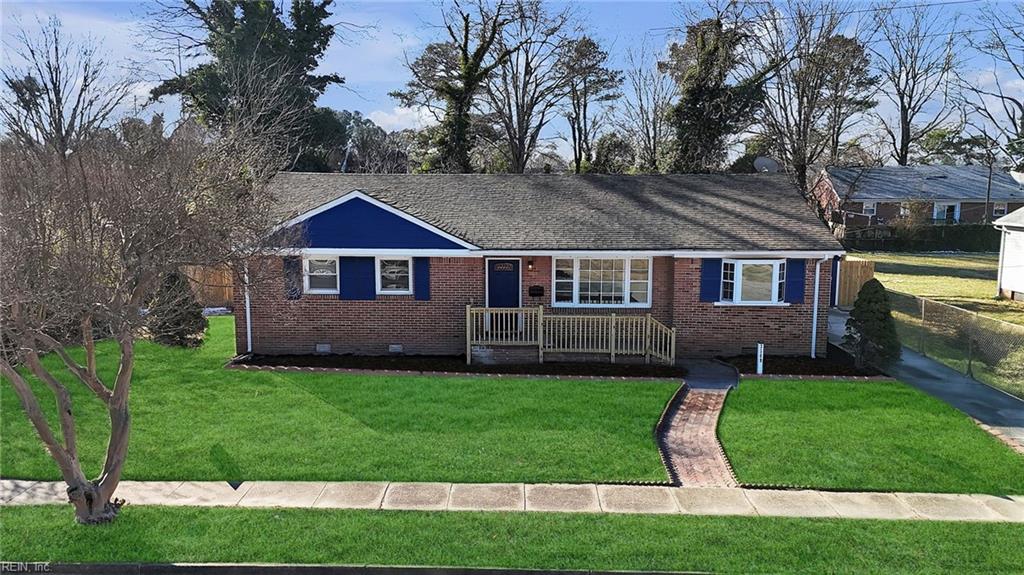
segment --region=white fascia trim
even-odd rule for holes
[[[361,199],[379,208],[457,244],[467,249],[479,249],[478,247],[436,227],[397,208],[391,206],[359,190],[354,190],[342,196],[297,216],[277,226],[274,231],[284,228],[289,227],[354,199]]]
[[[820,251],[777,250],[779,251],[750,251],[746,252],[740,251],[727,252],[719,251],[708,251],[674,252],[674,258],[708,258],[741,259],[761,258],[766,259],[794,258],[799,259],[818,259],[830,257],[846,255],[846,250]]]
[[[813,259],[846,255],[845,250],[823,251],[806,251],[790,250],[768,251],[668,251],[642,250],[629,251],[597,250],[493,250],[471,249],[423,249],[401,248],[281,248],[266,250],[267,255],[342,256],[385,256],[390,255],[420,257],[506,257],[551,256],[585,258],[589,257],[602,258],[626,258],[667,257],[700,259],[704,258],[747,259],[753,258],[770,259],[792,258]]]
[[[275,250],[269,250],[268,255],[273,255],[315,257],[340,257],[344,256],[361,257],[381,257],[385,256],[408,257],[483,257],[480,252],[461,249],[444,250],[440,249],[420,249],[398,248],[381,249],[361,248],[284,248]]]
[[[787,258],[819,259],[825,257],[842,256],[848,252],[842,249],[823,251],[786,250],[754,251],[718,251],[696,250],[690,251],[668,250],[525,250],[482,250],[473,252],[473,255],[494,256],[540,256],[588,258],[586,257],[617,258],[670,256],[677,258],[735,258],[739,259],[756,258],[776,259]]]

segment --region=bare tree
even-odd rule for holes
[[[113,116],[130,96],[134,85],[131,78],[113,76],[110,65],[97,52],[96,46],[89,42],[77,43],[69,41],[63,34],[60,20],[54,17],[45,23],[36,35],[22,27],[14,31],[14,40],[8,46],[16,63],[0,71],[4,89],[0,109],[0,116],[9,134],[25,145],[45,145],[58,154],[65,154],[76,147]]]
[[[897,4],[878,9],[876,23],[882,39],[879,46],[873,49],[875,64],[882,80],[881,92],[896,108],[896,119],[879,115],[878,120],[889,137],[892,157],[900,166],[910,163],[913,146],[930,131],[946,123],[956,111],[950,91],[957,66],[953,45],[955,34],[947,31],[946,16],[936,10],[925,5],[916,5],[907,12],[895,9]]]
[[[517,0],[510,8],[511,23],[504,27],[495,44],[499,55],[508,52],[509,56],[500,60],[487,81],[487,107],[503,133],[502,143],[506,149],[510,172],[523,173],[537,146],[542,131],[551,119],[553,111],[564,98],[568,90],[569,77],[561,63],[568,53],[571,14],[568,8],[553,13],[539,0]]]
[[[584,163],[594,162],[593,145],[602,126],[607,122],[609,115],[608,106],[622,95],[620,90],[623,80],[622,72],[607,68],[608,53],[590,37],[584,36],[572,41],[562,62],[568,90],[565,106],[565,117],[570,129],[569,140],[572,149],[574,173],[580,173]]]
[[[129,405],[137,339],[146,332],[148,316],[144,311],[164,279],[188,265],[230,265],[246,261],[266,244],[271,222],[268,215],[273,200],[262,185],[286,160],[291,131],[300,114],[290,108],[283,80],[259,68],[237,69],[236,88],[249,91],[234,99],[246,105],[228,112],[227,121],[214,133],[188,121],[168,136],[154,126],[137,122],[97,123],[66,153],[15,137],[4,140],[0,168],[3,183],[0,234],[0,374],[11,383],[35,431],[60,469],[77,520],[85,524],[114,520],[123,502],[114,498],[128,451],[131,420]],[[40,357],[51,352],[65,371],[89,390],[108,412],[110,427],[108,446],[99,477],[87,478],[79,454],[72,397],[63,380]],[[97,367],[96,338],[110,337],[118,349],[116,376],[106,381]],[[41,395],[30,382],[29,375],[39,380],[57,401],[57,424],[52,426],[41,406]],[[50,111],[54,125],[61,100],[52,93],[40,93],[38,101],[20,101],[19,106]],[[32,124],[25,114],[10,114],[7,118],[10,133],[31,133]],[[81,342],[86,365],[79,364],[67,346]],[[43,59],[43,69],[57,65]]]
[[[783,4],[751,4],[753,29],[749,34],[758,47],[748,53],[748,65],[755,69],[775,69],[765,84],[765,100],[760,120],[762,133],[774,146],[776,154],[794,178],[800,191],[806,195],[814,184],[808,180],[810,171],[828,149],[830,140],[830,84],[850,63],[847,59],[837,58],[830,48],[847,22],[847,13],[843,6],[831,1],[790,0]],[[846,114],[838,114],[836,121],[844,119]]]
[[[627,54],[628,65],[625,75],[627,88],[619,121],[620,128],[631,140],[636,153],[638,167],[641,172],[658,172],[669,146],[671,128],[668,122],[668,112],[674,90],[672,78],[658,70],[655,57],[649,53],[645,46],[636,51],[630,50]]]
[[[1000,152],[1019,170],[1024,171],[1024,95],[1020,89],[1013,86],[1024,84],[1024,3],[1018,2],[1007,5],[986,6],[981,9],[979,21],[988,30],[979,38],[971,38],[973,48],[990,59],[993,66],[991,83],[976,82],[964,83],[963,88],[970,96],[967,100],[967,108],[971,113],[970,121],[976,130],[992,139]]]

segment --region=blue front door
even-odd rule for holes
[[[487,307],[520,307],[520,259],[487,259]]]

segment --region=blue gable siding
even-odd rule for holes
[[[378,248],[465,249],[461,245],[376,206],[360,198],[354,198],[326,211],[312,217],[305,222],[309,248]]]

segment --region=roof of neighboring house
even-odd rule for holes
[[[1024,230],[1024,208],[1020,208],[1010,213],[995,220],[993,224],[998,227],[1007,227]]]
[[[840,251],[842,247],[785,176],[777,174],[726,175],[513,175],[435,174],[391,175],[293,173],[276,174],[270,184],[279,201],[275,215],[282,223],[357,190],[483,249],[580,250],[777,250]]]
[[[936,200],[985,201],[989,171],[986,166],[937,166],[891,166],[856,168],[826,168],[834,189],[841,198],[848,197],[858,200],[891,200],[896,201],[923,200],[927,201]],[[997,169],[992,174],[991,201],[1024,201],[1024,189],[1007,173]],[[853,195],[849,192],[851,184],[854,188]]]

